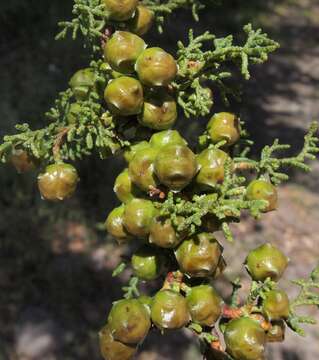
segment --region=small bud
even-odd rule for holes
[[[268,201],[268,206],[262,211],[267,212],[268,212],[276,209],[278,205],[278,196],[276,187],[271,184],[270,182],[263,180],[255,180],[251,182],[247,188],[246,194],[246,198],[249,200],[263,200]]]
[[[154,13],[145,6],[143,5],[138,5],[134,16],[130,21],[129,23],[129,27],[130,31],[140,36],[141,36],[147,33],[153,24],[154,20]]]
[[[95,88],[96,77],[93,70],[89,68],[85,68],[87,69],[82,69],[76,72],[72,77],[69,83],[73,93],[76,100],[86,100],[91,90]]]
[[[153,247],[145,245],[143,246],[134,253],[131,261],[134,274],[139,278],[143,280],[153,280],[159,277],[164,269],[163,265],[164,265],[165,258]]]
[[[124,21],[129,20],[133,16],[139,2],[138,0],[103,0],[105,7],[106,15],[110,20],[119,21]]]
[[[235,115],[231,113],[222,112],[214,115],[210,120],[207,126],[208,133],[213,143],[217,143],[224,140],[226,141],[226,146],[230,146],[234,144],[239,140],[240,136],[240,124],[238,119]]]
[[[262,309],[263,315],[270,321],[280,320],[288,318],[290,307],[289,299],[287,295],[284,291],[280,290],[273,290],[267,292],[263,300]]]

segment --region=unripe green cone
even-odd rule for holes
[[[137,0],[102,0],[105,6],[106,15],[110,20],[119,21],[124,21],[129,20],[133,16],[136,9],[139,1]]]
[[[187,145],[187,144],[186,140],[182,138],[178,131],[174,130],[163,130],[165,131],[157,132],[151,137],[150,141],[150,145],[156,148],[161,148],[167,145],[178,145],[183,146]]]
[[[132,257],[131,262],[134,274],[139,278],[143,280],[154,280],[160,276],[164,268],[164,263],[165,259],[159,251],[153,247],[147,245],[143,246],[134,253]]]
[[[265,281],[269,277],[274,281],[278,281],[282,276],[288,264],[288,258],[276,247],[268,243],[267,243],[251,251],[248,255],[246,261],[246,267],[249,273],[253,280],[258,281]]]
[[[173,145],[167,145],[161,149],[155,161],[155,172],[157,176],[161,183],[165,185],[170,189],[175,191],[179,191],[186,187],[192,180],[196,173],[198,167],[195,156],[191,150],[187,146]]]
[[[190,318],[186,300],[182,295],[172,290],[161,290],[154,297],[151,309],[151,317],[154,324],[160,329],[178,329],[183,327],[189,322]]]
[[[133,145],[128,149],[124,152],[124,157],[127,163],[130,163],[133,158],[138,151],[146,149],[151,147],[151,145],[146,141],[142,141]]]
[[[144,40],[138,36],[129,32],[123,31],[116,31],[107,42],[104,48],[104,54],[105,60],[109,63],[113,70],[125,74],[129,74],[134,72],[135,63],[138,57],[146,47]]]
[[[147,33],[153,24],[154,20],[154,13],[145,6],[143,5],[138,5],[134,17],[130,20],[129,25],[129,30],[134,33],[140,36],[141,36]]]
[[[85,100],[87,99],[90,92],[90,91],[94,89],[96,80],[96,77],[92,69],[88,68],[77,71],[74,75],[73,75],[69,83],[69,84],[76,99],[77,100]]]
[[[276,187],[269,182],[264,180],[255,180],[251,182],[247,188],[246,197],[249,200],[264,200],[268,201],[268,206],[262,211],[266,212],[271,211],[276,209],[278,204],[278,196],[277,192]]]
[[[182,237],[178,234],[172,224],[170,219],[163,219],[160,217],[155,217],[151,225],[150,230],[149,242],[160,247],[165,248],[174,248],[182,241]]]
[[[169,54],[162,49],[157,47],[152,47],[154,48],[149,48],[143,51],[137,60],[135,69],[136,69],[138,76],[140,80],[144,85],[152,87],[155,86],[167,86],[174,79],[177,74],[177,64],[174,58]]]
[[[179,246],[175,252],[175,255],[181,271],[193,277],[202,277],[213,276],[219,265],[222,253],[222,248],[213,235],[209,233],[201,233],[183,241]]]
[[[117,239],[119,242],[123,242],[130,239],[131,237],[127,230],[125,229],[124,224],[124,215],[125,207],[126,206],[122,205],[120,206],[115,208],[111,211],[106,220],[105,225],[107,232]]]
[[[109,328],[114,339],[123,343],[128,344],[137,344],[143,340],[149,332],[151,324],[150,319],[149,313],[146,307],[140,302],[136,299],[124,299],[118,301],[114,303],[109,315],[108,320]]]
[[[129,202],[138,196],[139,194],[138,190],[132,182],[130,177],[129,174],[128,169],[124,169],[118,176],[115,181],[114,187],[113,189],[119,200],[124,203],[128,203]]]
[[[113,339],[113,337],[107,325],[99,332],[100,351],[102,355],[105,360],[131,360],[134,355],[137,349],[133,346],[127,345]]]
[[[188,294],[186,298],[189,311],[193,322],[200,324],[202,326],[213,326],[221,315],[221,299],[212,286],[208,285],[200,285],[192,288]]]
[[[129,164],[129,174],[132,181],[137,187],[146,192],[150,191],[152,187],[156,187],[158,183],[157,179],[155,175],[154,163],[156,158],[158,154],[158,149],[150,147],[144,149],[137,152]]]
[[[24,173],[28,172],[35,169],[36,167],[35,159],[32,158],[25,150],[19,149],[14,149],[11,156],[10,160],[12,164],[15,168],[17,172],[21,174]]]
[[[280,321],[275,321],[271,323],[271,327],[270,328],[267,332],[267,342],[283,342],[285,339],[285,328],[286,330],[285,322],[282,320],[278,320]]]
[[[226,345],[226,351],[236,360],[259,360],[263,359],[265,347],[266,339],[266,335],[264,331],[258,322],[254,320],[247,317],[243,317],[237,319],[231,320],[227,325],[225,330],[224,337]]]
[[[56,163],[46,167],[45,171],[38,176],[38,185],[41,195],[45,199],[54,201],[63,200],[72,196],[76,189],[77,184],[79,180],[78,174],[76,169],[72,165],[64,163]]]
[[[270,321],[280,320],[288,318],[289,314],[290,306],[289,299],[287,295],[284,291],[280,290],[273,290],[266,293],[262,305],[262,311],[264,316]]]
[[[142,111],[143,101],[143,89],[140,82],[134,78],[126,76],[124,76],[113,80],[108,84],[105,90],[104,97],[110,111],[115,114],[120,115],[126,116],[138,114]]]
[[[124,225],[130,234],[141,237],[149,235],[151,223],[154,216],[156,216],[156,210],[152,202],[148,200],[140,199],[134,199],[125,206],[124,217]]]
[[[145,99],[142,113],[138,116],[138,120],[141,125],[148,127],[155,130],[165,130],[171,128],[174,124],[177,118],[177,108],[176,101],[172,97],[165,93],[157,91],[149,94]]]
[[[79,113],[81,112],[82,107],[80,103],[76,102],[74,104],[73,102],[70,106],[66,116],[66,119],[69,125],[75,124],[78,120]]]
[[[217,149],[207,149],[202,152],[196,158],[200,168],[198,175],[196,177],[196,182],[202,187],[208,186],[213,188],[217,184],[223,182],[224,178],[224,166],[226,161],[229,157],[228,154],[221,150]]]
[[[239,140],[240,136],[240,126],[238,118],[234,114],[225,112],[221,112],[214,115],[210,120],[207,126],[208,133],[213,143],[217,143],[224,140],[226,141],[226,146],[230,146],[234,144]]]

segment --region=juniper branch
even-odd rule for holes
[[[223,38],[219,38],[207,31],[202,35],[195,37],[192,29],[189,33],[189,42],[186,47],[181,41],[178,45],[177,59],[179,66],[179,70],[178,77],[173,85],[176,90],[177,94],[178,103],[182,106],[187,117],[192,116],[207,115],[213,103],[213,99],[208,94],[204,95],[206,90],[205,83],[210,82],[220,90],[224,100],[227,104],[229,95],[239,98],[239,93],[228,87],[225,81],[234,75],[228,66],[233,63],[238,67],[240,72],[244,79],[248,80],[250,77],[250,66],[254,64],[259,64],[263,63],[268,59],[268,55],[279,47],[278,43],[268,37],[268,35],[263,33],[261,29],[253,30],[251,25],[249,24],[243,28],[246,35],[246,42],[241,46],[234,44],[233,36],[228,36]],[[203,50],[204,45],[209,46],[210,50]]]

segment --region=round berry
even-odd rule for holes
[[[146,307],[140,302],[136,299],[125,299],[117,301],[113,304],[112,308],[108,317],[108,322],[111,333],[115,340],[119,341],[126,344],[137,344],[143,340],[149,332],[151,324],[150,319],[149,313]]]
[[[125,21],[131,19],[135,12],[139,2],[138,0],[103,0],[103,2],[105,6],[106,15],[110,20],[119,21]]]
[[[151,147],[151,145],[146,141],[142,141],[130,146],[127,150],[124,151],[124,157],[127,163],[131,163],[130,162],[138,151],[146,149]]]
[[[226,345],[226,352],[230,354],[235,360],[259,360],[264,358],[264,354],[266,341],[266,335],[264,331],[258,322],[248,317],[243,317],[237,319],[231,320],[227,325],[224,333],[224,337]]]
[[[271,323],[271,327],[270,328],[267,332],[267,342],[283,342],[285,339],[285,328],[286,330],[285,322],[282,320],[278,320],[280,321],[275,321]]]
[[[164,260],[163,256],[153,247],[146,245],[144,245],[133,254],[131,261],[132,266],[134,274],[139,278],[143,280],[153,280],[157,278],[161,275],[163,270]]]
[[[278,281],[282,276],[288,264],[288,258],[276,247],[268,243],[267,243],[251,251],[248,255],[245,263],[248,271],[253,280],[258,281],[265,281],[269,277],[274,281]]]
[[[240,136],[240,124],[238,119],[235,114],[225,112],[221,112],[214,115],[210,120],[207,126],[208,133],[213,143],[217,143],[224,140],[226,141],[226,146],[230,146],[234,144],[239,140]]]
[[[152,202],[148,200],[140,199],[134,199],[125,206],[124,217],[124,225],[130,234],[141,237],[149,235],[151,223],[153,218],[156,214],[156,210]]]
[[[198,166],[196,160],[194,153],[186,146],[176,145],[167,145],[161,149],[155,161],[155,172],[157,176],[161,183],[165,185],[170,189],[175,191],[179,191],[186,187],[192,180],[196,174]]]
[[[134,72],[135,63],[138,57],[146,47],[144,40],[138,36],[129,32],[123,31],[116,31],[107,42],[104,48],[104,56],[105,60],[109,63],[113,70],[125,74],[129,74]]]
[[[140,123],[142,125],[155,130],[165,130],[171,128],[174,124],[177,118],[177,108],[176,101],[172,97],[165,93],[157,91],[151,93],[145,98],[143,110],[141,114],[139,115],[138,120]]]
[[[175,59],[161,48],[154,47],[144,50],[138,58],[136,64],[136,69],[138,76],[140,80],[144,85],[152,87],[155,86],[167,86],[176,77],[177,73],[177,65]]]
[[[130,20],[129,25],[129,27],[130,31],[140,36],[141,36],[147,33],[152,26],[154,21],[154,13],[145,6],[143,5],[138,5],[134,17]]]
[[[195,322],[203,326],[207,326],[212,327],[217,321],[221,314],[221,306],[222,302],[221,299],[212,286],[208,285],[200,285],[192,288],[186,297],[188,307],[193,322]]]
[[[183,146],[187,145],[187,144],[186,140],[182,138],[178,131],[174,130],[166,130],[158,132],[157,132],[151,137],[150,141],[150,145],[154,147],[159,149],[167,145],[178,145]]]
[[[132,182],[129,174],[128,169],[124,169],[118,176],[115,181],[114,187],[113,189],[118,198],[121,202],[126,203],[130,202],[132,199],[136,198],[139,194],[138,190]]]
[[[138,114],[142,111],[143,103],[143,89],[139,81],[131,77],[124,76],[113,80],[108,84],[105,90],[104,97],[110,111],[117,115],[121,115],[126,116]]]
[[[129,174],[132,181],[138,188],[146,192],[153,188],[157,186],[158,181],[155,175],[154,164],[156,158],[158,153],[157,149],[149,147],[139,151],[138,150],[129,164]]]
[[[160,329],[178,329],[184,327],[190,321],[190,317],[187,305],[186,299],[180,294],[172,290],[161,290],[154,297],[151,309],[151,318],[154,324]]]
[[[45,199],[54,201],[63,200],[72,196],[76,189],[79,178],[76,169],[72,165],[64,163],[56,163],[46,167],[45,171],[38,176],[38,185],[41,195]]]
[[[270,321],[280,320],[288,318],[290,307],[289,299],[286,293],[282,290],[274,290],[266,292],[264,300],[263,298],[262,309],[263,315]]]
[[[73,94],[77,101],[78,100],[85,100],[87,99],[90,92],[91,91],[95,88],[96,78],[96,77],[93,70],[89,68],[85,68],[87,69],[82,69],[78,71],[74,74],[70,80],[69,84],[72,90]]]
[[[268,206],[262,211],[267,212],[268,212],[276,209],[278,204],[278,196],[277,191],[275,186],[273,186],[270,182],[263,180],[255,180],[251,182],[247,188],[246,194],[246,198],[249,200],[264,200],[268,202]]]
[[[35,169],[36,167],[36,163],[34,158],[29,155],[27,151],[20,149],[14,149],[11,156],[10,160],[12,164],[15,168],[17,172],[21,174],[24,173],[28,172]]]
[[[181,243],[175,252],[176,257],[181,271],[193,277],[202,277],[213,276],[219,265],[222,253],[222,248],[213,235],[209,233],[202,233],[193,236],[193,237],[185,240]]]
[[[114,339],[107,325],[99,332],[100,351],[102,355],[105,360],[131,360],[134,355],[136,351],[136,346],[127,345],[115,340]]]
[[[227,159],[229,159],[228,154],[221,150],[217,149],[206,149],[197,156],[197,161],[199,165],[199,171],[196,177],[196,183],[203,187],[213,187],[217,184],[222,183],[224,179],[224,166]]]
[[[125,207],[126,206],[122,205],[120,206],[115,208],[111,211],[106,220],[105,225],[107,232],[114,237],[120,242],[123,242],[130,239],[131,237],[129,233],[127,231],[124,226],[124,215]]]
[[[150,243],[163,248],[174,248],[182,241],[182,237],[176,232],[176,230],[172,224],[170,219],[165,219],[160,217],[156,217],[153,221],[150,228],[150,232],[149,241]]]

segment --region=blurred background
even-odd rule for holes
[[[90,158],[77,165],[82,179],[77,194],[73,199],[61,204],[46,203],[41,200],[36,187],[36,173],[20,176],[8,165],[0,166],[0,360],[68,360],[101,359],[98,348],[97,333],[105,321],[112,302],[121,296],[121,287],[129,277],[129,271],[120,278],[112,279],[112,270],[120,260],[122,251],[98,226],[117,203],[112,191],[114,179],[123,166],[121,159],[102,161],[97,158]],[[194,23],[188,11],[180,11],[168,19],[163,36],[153,34],[147,41],[174,51],[176,42],[186,38],[188,27],[193,27],[197,34],[206,29],[221,35],[232,33],[240,40],[242,26],[249,22],[262,27],[281,44],[281,49],[271,56],[267,64],[254,67],[251,80],[247,83],[239,79],[243,86],[243,104],[233,103],[232,108],[247,122],[250,133],[256,140],[255,154],[266,144],[278,137],[283,141],[292,144],[291,154],[299,150],[307,127],[313,119],[319,119],[319,0],[256,0],[252,1],[226,0],[222,6],[210,8],[203,13],[199,23]],[[65,89],[69,78],[75,71],[88,63],[88,53],[79,41],[54,42],[58,21],[71,18],[72,0],[13,0],[0,2],[0,136],[12,133],[16,123],[28,122],[36,129],[46,124],[43,114],[52,105],[58,92]],[[225,253],[229,267],[225,276],[230,279],[241,276],[245,289],[248,285],[248,278],[241,266],[248,250],[266,241],[271,241],[284,250],[291,260],[290,266],[281,285],[293,295],[297,292],[289,285],[289,279],[307,276],[319,261],[319,161],[316,161],[311,174],[291,173],[291,180],[280,189],[280,211],[266,215],[259,223],[247,218],[233,228],[238,239],[234,245],[225,244]],[[155,331],[148,339],[137,357],[138,360],[200,360],[195,341],[189,333],[179,332],[160,337]],[[270,346],[268,359],[277,360],[313,360],[319,358],[319,326],[308,326],[306,339],[288,332],[285,344]],[[193,140],[190,134],[205,124],[205,120],[191,121],[180,118],[183,128],[187,127],[186,138]],[[230,290],[222,279],[216,286],[227,296]],[[315,308],[306,311],[319,319]],[[215,111],[224,109],[217,100]]]

